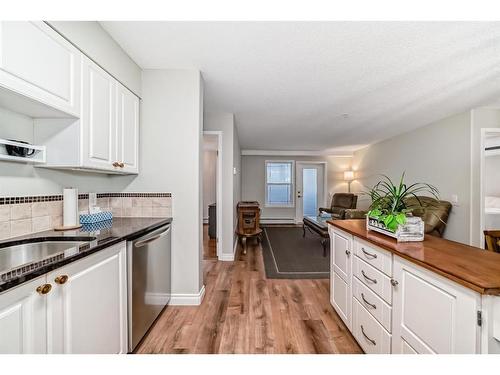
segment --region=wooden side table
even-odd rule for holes
[[[261,237],[262,235],[262,229],[258,228],[256,229],[258,230],[251,232],[247,232],[247,233],[236,231],[238,238],[241,242],[243,247],[243,254],[246,254],[247,250],[246,241],[247,243],[247,238],[257,238],[257,241],[260,243],[262,239]]]

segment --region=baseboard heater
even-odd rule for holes
[[[269,218],[261,217],[260,219],[260,223],[263,224],[295,224],[295,218]]]

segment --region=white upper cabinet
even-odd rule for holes
[[[116,163],[116,134],[115,81],[111,76],[89,59],[84,57],[82,61],[82,108],[81,125],[83,157],[83,165],[87,167],[93,167],[103,169],[114,169],[113,163]]]
[[[1,21],[0,26],[0,86],[22,96],[56,109],[74,117],[80,117],[80,88],[79,69],[81,54],[74,46],[43,22],[11,21]],[[13,99],[2,93],[2,105],[9,107],[9,103],[14,106],[22,107],[22,102],[19,98]]]
[[[0,295],[0,354],[41,354],[46,352],[46,318],[47,294],[50,290],[50,286],[46,286],[44,276],[43,276],[19,286]]]
[[[134,173],[138,173],[139,131],[139,99],[121,84],[117,82],[116,89],[116,97],[117,109],[116,113],[117,121],[117,143],[116,148],[117,152],[116,157],[120,168],[125,172]]]
[[[398,283],[393,292],[393,330],[392,353],[451,354],[477,353],[479,349],[478,340],[480,329],[477,323],[477,313],[480,306],[480,295],[472,291],[398,257],[394,258],[394,278]]]

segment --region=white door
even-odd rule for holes
[[[79,118],[80,108],[79,100],[80,96],[79,68],[81,53],[65,39],[43,22],[9,21],[1,21],[0,26],[0,85],[26,96],[42,102]]]
[[[117,131],[117,154],[116,159],[120,164],[120,168],[123,172],[134,173],[138,173],[139,116],[139,98],[121,84],[116,83]]]
[[[46,309],[47,299],[50,293],[50,286],[45,286],[45,275],[0,294],[0,354],[20,354],[24,353],[39,354],[46,353]],[[37,292],[38,287],[45,287],[44,291],[41,289]]]
[[[325,201],[325,164],[300,162],[296,162],[296,169],[296,222],[301,223],[304,216],[317,216],[319,207],[324,207]]]
[[[81,122],[82,130],[83,166],[88,167],[92,167],[101,169],[120,170],[119,166],[116,165],[116,124],[115,117],[116,113],[115,102],[115,80],[106,72],[86,57],[82,59],[82,113]]]
[[[393,296],[393,328],[392,353],[447,354],[462,354],[479,352],[478,343],[479,327],[477,323],[477,312],[480,305],[480,295],[472,291],[398,257],[394,257],[394,279],[399,283],[394,287]]]
[[[107,249],[63,267],[52,272],[47,275],[47,280],[53,284],[53,290],[48,299],[49,342],[48,353],[71,353],[75,354],[92,353],[101,354],[127,353],[127,315],[125,242]]]
[[[330,297],[332,305],[347,326],[351,328],[352,290],[351,280],[352,272],[352,240],[350,235],[346,235],[342,232],[334,231],[330,226],[329,230],[330,236],[331,257],[330,288]]]

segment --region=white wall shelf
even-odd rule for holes
[[[37,145],[25,144],[26,143],[12,141],[0,138],[0,161],[7,161],[27,163],[35,163],[37,164],[46,162],[46,147]],[[22,147],[31,149],[35,151],[33,155],[24,157],[9,155],[6,148],[6,144],[7,145]]]

